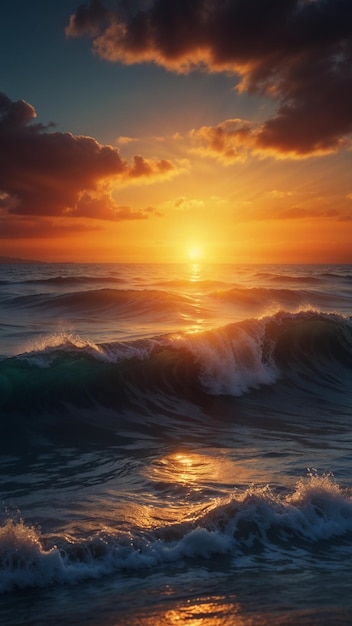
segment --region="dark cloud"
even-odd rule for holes
[[[108,17],[109,13],[99,0],[92,0],[89,6],[84,5],[80,5],[77,10],[76,14],[72,15],[66,31],[69,36],[79,36],[86,33],[95,36],[99,31],[100,27],[104,24]]]
[[[151,161],[144,159],[142,156],[138,155],[133,157],[133,164],[130,169],[129,174],[130,178],[136,178],[152,176],[156,175],[161,174],[161,175],[170,173],[173,169],[171,162],[164,159],[156,161]]]
[[[336,151],[346,140],[352,129],[352,0],[149,0],[128,2],[110,1],[105,13],[101,3],[95,2],[81,6],[71,19],[67,35],[93,34],[93,50],[103,58],[124,63],[152,61],[173,71],[188,72],[197,66],[212,72],[227,71],[239,77],[238,89],[253,94],[265,95],[277,103],[276,114],[256,130],[257,150],[296,156]]]
[[[5,95],[0,93],[0,210],[9,214],[50,216],[69,215],[81,212],[82,199],[86,192],[94,202],[95,212],[86,210],[86,216],[105,219],[122,219],[122,215],[111,196],[111,185],[114,180],[122,185],[139,179],[146,182],[172,175],[178,171],[170,161],[147,160],[140,156],[134,157],[132,164],[122,158],[117,148],[102,145],[93,138],[84,136],[76,136],[69,133],[51,132],[49,128],[34,122],[36,115],[34,108],[24,101],[13,102]],[[129,214],[125,211],[126,219],[135,219],[133,212]]]
[[[26,239],[53,238],[75,234],[75,233],[90,232],[100,230],[96,223],[92,225],[83,224],[79,222],[75,223],[64,221],[57,219],[50,220],[45,218],[31,218],[20,216],[11,216],[7,215],[6,217],[0,217],[0,239]]]

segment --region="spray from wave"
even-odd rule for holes
[[[227,395],[240,397],[258,388],[287,380],[304,383],[310,373],[319,380],[330,375],[331,382],[344,371],[349,371],[352,366],[352,324],[350,320],[338,315],[308,311],[295,314],[281,312],[258,320],[254,319],[203,332],[190,334],[164,335],[141,340],[98,344],[69,335],[55,335],[34,346],[32,350],[18,356],[0,361],[0,410],[8,413],[31,407],[32,412],[69,405],[74,406],[100,405],[121,408],[122,404],[149,391],[150,395],[157,393],[192,399],[193,394]]]
[[[159,567],[167,567],[170,563],[182,565],[185,560],[196,563],[209,560],[215,555],[225,555],[233,566],[272,568],[302,567],[304,563],[321,565],[320,557],[343,545],[347,550],[351,543],[352,529],[352,502],[349,492],[339,486],[332,475],[319,476],[315,471],[310,471],[307,477],[299,481],[291,493],[275,493],[269,486],[248,488],[244,493],[235,495],[224,503],[217,503],[204,515],[192,521],[142,532],[118,533],[104,529],[84,539],[57,537],[55,543],[41,535],[40,530],[20,520],[7,519],[0,529],[0,592],[6,592],[19,588],[47,586],[57,584],[71,584],[117,572],[139,572]]]

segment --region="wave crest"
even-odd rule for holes
[[[253,321],[249,324],[243,325],[239,324],[218,329],[204,333],[182,336],[178,339],[178,343],[190,352],[200,368],[199,381],[209,393],[217,395],[226,394],[236,396],[240,396],[255,388],[265,385],[273,384],[279,378],[279,372],[269,352],[264,358],[265,331],[266,327],[263,321]]]
[[[319,476],[316,472],[310,472],[306,478],[299,481],[292,493],[284,494],[274,491],[268,486],[249,487],[245,492],[224,503],[218,503],[207,513],[194,521],[150,531],[146,536],[140,535],[99,532],[94,536],[86,539],[58,537],[56,545],[44,545],[50,543],[42,537],[39,531],[20,520],[16,522],[10,519],[0,528],[0,554],[1,592],[10,591],[14,589],[67,583],[72,584],[82,580],[99,577],[118,571],[139,571],[167,565],[189,559],[206,560],[215,555],[228,555],[235,567],[279,567],[281,562],[286,569],[288,563],[302,567],[305,562],[312,563],[316,558],[322,567],[321,554],[332,553],[342,543],[348,549],[352,531],[352,502],[349,493],[339,486],[332,475]]]
[[[12,406],[5,404],[10,397],[15,401],[25,390],[30,396],[29,406],[36,407],[36,393],[43,397],[43,388],[51,387],[46,395],[53,400],[71,401],[89,386],[89,395],[96,399],[104,394],[111,400],[126,386],[134,388],[136,395],[142,387],[182,394],[187,388],[190,393],[197,385],[208,393],[239,396],[262,385],[272,385],[284,376],[305,375],[308,370],[320,374],[334,365],[348,368],[352,366],[352,321],[338,315],[307,311],[295,314],[283,312],[257,320],[253,319],[198,333],[182,333],[126,342],[98,344],[71,334],[57,334],[31,346],[28,352],[0,361],[1,406],[9,410]],[[66,376],[69,371],[70,375],[69,383]]]

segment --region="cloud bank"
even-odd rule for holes
[[[22,100],[13,103],[5,94],[0,93],[0,213],[14,215],[83,217],[114,220],[143,219],[151,215],[150,208],[143,211],[134,211],[128,207],[119,207],[111,195],[112,184],[123,185],[137,181],[149,182],[170,177],[177,173],[176,165],[167,160],[150,160],[138,155],[133,158],[131,163],[122,158],[117,148],[101,144],[93,138],[84,136],[76,136],[70,133],[53,132],[51,128],[36,122],[36,113],[34,107]]]
[[[210,72],[227,72],[238,76],[238,91],[269,97],[276,105],[276,113],[259,126],[251,129],[251,149],[264,154],[299,157],[334,152],[347,143],[352,130],[352,1],[345,0],[133,0],[129,2],[108,0],[106,6],[98,0],[93,0],[90,4],[82,5],[70,19],[65,33],[69,36],[80,36],[86,34],[93,38],[93,51],[102,58],[126,64],[152,62],[172,71],[185,73],[197,68]],[[244,144],[248,149],[248,136]]]

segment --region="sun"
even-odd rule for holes
[[[188,256],[191,261],[198,261],[200,260],[202,256],[202,252],[199,246],[191,246],[188,250]]]

